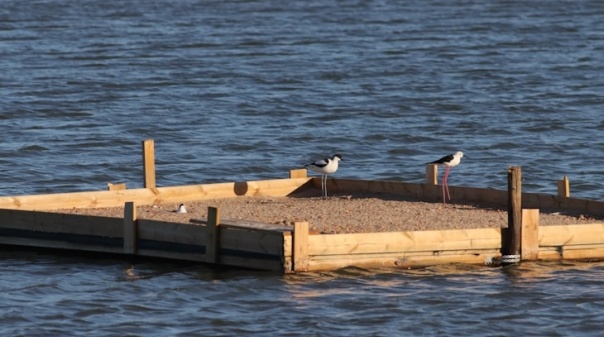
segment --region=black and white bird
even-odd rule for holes
[[[175,212],[178,213],[187,213],[187,211],[184,204],[180,204],[178,208]]]
[[[464,155],[462,151],[457,151],[456,153],[449,155],[443,157],[435,161],[427,163],[426,165],[430,164],[445,165],[445,172],[442,179],[443,191],[443,203],[446,204],[445,195],[445,188],[446,190],[446,195],[450,201],[450,196],[447,181],[449,172],[451,168],[456,166],[460,164],[461,159]]]
[[[327,175],[334,173],[338,170],[339,163],[342,159],[341,155],[336,154],[331,158],[327,158],[305,165],[305,168],[319,173],[322,175],[321,180],[321,185],[323,197],[327,199]]]

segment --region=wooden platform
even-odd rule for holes
[[[449,263],[497,264],[501,256],[502,229],[479,229],[350,234],[309,234],[308,223],[298,222],[291,228],[251,221],[220,219],[220,209],[209,209],[208,218],[195,219],[189,224],[140,219],[136,215],[136,206],[169,202],[245,196],[287,196],[308,189],[320,189],[319,178],[307,178],[305,172],[293,172],[292,178],[258,181],[133,189],[120,188],[103,191],[0,197],[0,245],[52,248],[174,259],[287,273],[336,269],[348,266],[410,268]],[[522,260],[595,259],[604,258],[604,224],[539,227],[539,209],[580,212],[600,216],[604,215],[604,202],[538,194],[523,193],[522,238]],[[381,193],[393,194],[426,201],[437,201],[440,197],[440,186],[430,184],[342,179],[329,179],[330,191]],[[488,200],[492,203],[506,204],[506,191],[450,186],[451,192],[469,202]],[[47,211],[69,208],[91,208],[95,207],[124,207],[124,218],[118,218],[56,213]]]

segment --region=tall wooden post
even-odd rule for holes
[[[217,263],[218,259],[219,234],[220,218],[220,209],[213,207],[208,207],[207,226],[207,234],[206,249],[205,253],[206,257],[205,261],[209,263]]]
[[[124,207],[123,242],[123,249],[124,253],[129,254],[135,254],[137,247],[137,221],[136,223],[137,216],[135,207],[134,202],[126,202]]]
[[[156,188],[155,166],[154,141],[155,140],[146,140],[142,142],[143,156],[144,183],[145,188]]]
[[[502,231],[502,246],[501,250],[502,256],[501,261],[502,265],[512,264],[520,262],[521,256],[520,257],[522,221],[522,191],[521,184],[522,180],[521,167],[510,167],[508,170],[508,228],[504,231]]]

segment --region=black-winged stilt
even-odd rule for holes
[[[305,165],[305,168],[309,169],[316,172],[321,173],[322,177],[321,178],[321,186],[324,199],[327,197],[327,185],[326,183],[327,179],[327,175],[334,173],[338,170],[339,162],[342,158],[340,154],[335,154],[332,158],[328,158],[324,159]]]
[[[427,163],[426,165],[431,164],[445,165],[445,172],[442,179],[443,191],[443,203],[446,204],[445,195],[445,188],[446,190],[446,195],[450,201],[450,196],[447,181],[450,168],[454,167],[460,164],[461,159],[464,155],[462,151],[458,151],[452,155],[448,155],[437,160],[432,162]]]

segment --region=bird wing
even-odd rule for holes
[[[323,167],[329,164],[329,159],[323,159],[306,165],[306,167],[311,166],[319,167]]]
[[[442,164],[447,162],[451,162],[454,158],[454,156],[452,155],[447,155],[435,161],[427,163],[430,164]]]

